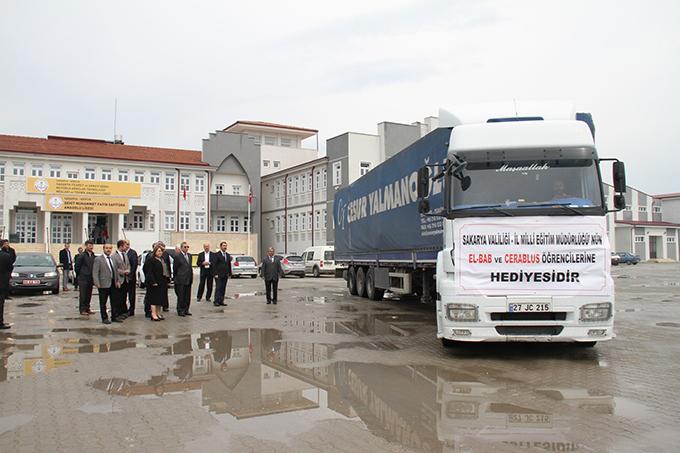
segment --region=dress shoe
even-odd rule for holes
[[[147,318],[152,318],[151,314],[150,313],[146,313],[145,316]]]
[[[122,314],[121,314],[116,318],[123,320],[127,319],[128,315],[124,313]]]
[[[184,312],[180,312],[182,313],[178,313],[178,316],[183,317],[185,317],[186,316]]]
[[[216,302],[212,304],[215,306],[220,306],[220,304]]]
[[[201,298],[197,298],[196,302],[201,302],[202,299]]]
[[[271,304],[272,303],[269,299],[266,303],[267,304]]]
[[[274,299],[273,304],[277,304],[277,301],[275,300]]]
[[[11,327],[11,325],[2,323],[1,325],[0,323],[0,330],[4,330],[12,328]]]
[[[184,314],[186,315],[184,316],[191,316],[193,315],[189,312],[187,310]]]
[[[159,322],[163,319],[159,318],[153,318],[152,316],[151,321]]]
[[[67,288],[63,288],[62,292],[63,290],[63,292],[67,292],[71,290]]]
[[[92,315],[96,313],[88,309],[87,312],[88,315]]]
[[[222,302],[218,305],[223,306],[227,306],[227,304],[223,302]]]
[[[80,315],[84,316],[88,316],[90,313],[87,311],[82,311],[81,310]]]
[[[114,318],[113,317],[112,322],[120,323],[123,323],[123,320],[119,318]]]
[[[207,303],[208,302],[211,302],[211,299],[210,298],[206,298]]]
[[[169,312],[169,308],[165,308],[164,306],[163,311],[164,312]]]
[[[111,321],[108,319],[104,319],[102,322],[105,324],[111,324]]]
[[[132,312],[128,312],[127,315],[127,317],[133,317],[135,314]]]

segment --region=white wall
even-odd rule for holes
[[[260,162],[262,174],[263,176],[280,171],[287,168],[293,167],[318,158],[318,152],[314,149],[305,149],[297,148],[266,145],[261,144],[261,157],[262,161],[269,160],[269,167],[264,167],[262,162]],[[280,167],[274,167],[274,161],[280,161]]]
[[[362,161],[371,163],[371,170],[381,163],[380,156],[380,143],[379,136],[362,134],[350,133],[348,138],[349,140],[349,150],[347,163],[348,167],[347,172],[350,184],[360,177],[360,164]],[[333,175],[328,176],[332,178]]]

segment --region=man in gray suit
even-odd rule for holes
[[[111,258],[118,277],[118,285],[111,290],[111,300],[112,318],[124,320],[128,317],[127,299],[128,287],[130,280],[130,263],[127,254],[127,244],[125,240],[119,240],[117,243],[117,251],[112,254]]]
[[[261,264],[260,272],[261,276],[265,281],[266,296],[267,304],[277,304],[277,297],[279,277],[283,275],[283,271],[280,259],[274,256],[275,251],[273,247],[269,247],[267,251],[267,257],[264,258]]]
[[[113,299],[111,299],[111,312],[112,310],[111,320],[108,319],[106,303],[111,298],[113,290],[120,284],[119,280],[118,273],[111,257],[112,249],[112,244],[103,244],[103,254],[95,258],[93,266],[93,276],[94,285],[98,288],[99,296],[101,319],[104,324],[109,324],[112,322],[124,322],[117,316],[113,306]]]

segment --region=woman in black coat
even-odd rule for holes
[[[164,247],[156,245],[153,250],[152,254],[145,261],[143,268],[145,276],[145,283],[147,294],[151,309],[151,317],[152,321],[159,321],[165,318],[161,314],[163,306],[168,304],[168,281],[164,274],[162,258],[163,257]]]

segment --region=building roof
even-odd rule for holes
[[[258,130],[278,130],[278,132],[287,132],[291,134],[305,138],[318,134],[318,130],[274,123],[258,121],[239,120],[222,130],[225,132],[240,132]]]
[[[119,144],[96,139],[54,136],[50,136],[46,138],[4,135],[0,135],[0,152],[5,152],[88,158],[99,158],[131,161],[150,162],[199,166],[210,166],[202,160],[202,151]]]
[[[676,223],[661,221],[638,221],[620,220],[616,220],[615,223],[618,224],[625,224],[635,226],[648,226],[669,227],[680,227],[680,223]]]
[[[665,199],[676,198],[680,198],[680,192],[675,192],[677,193],[670,193],[654,195],[653,197],[659,199]]]

